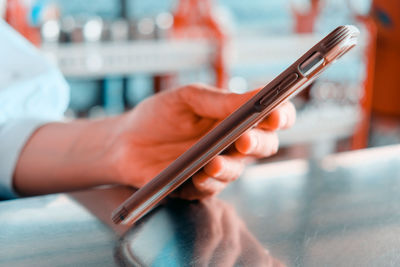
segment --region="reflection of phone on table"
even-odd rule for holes
[[[245,131],[254,126],[281,103],[299,92],[317,77],[327,66],[356,45],[359,32],[355,26],[340,26],[330,33],[254,96],[209,132],[152,180],[136,192],[116,209],[113,213],[112,218],[115,223],[132,223],[136,221],[170,193],[188,179],[217,155],[239,138]]]

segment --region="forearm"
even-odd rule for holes
[[[44,125],[35,132],[28,141],[22,150],[14,172],[14,187],[17,192],[22,195],[32,195],[74,190],[105,184],[115,183],[113,176],[112,156],[107,149],[111,147],[110,143],[115,141],[115,135],[113,129],[116,128],[117,118],[112,118],[97,121],[79,120],[67,123],[52,123]]]

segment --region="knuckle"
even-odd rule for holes
[[[261,145],[258,151],[258,155],[262,157],[267,157],[272,155],[276,153],[278,149],[279,145],[279,140],[276,132],[268,132],[270,133],[265,133],[264,139],[260,140]]]
[[[226,158],[225,161],[225,165],[223,171],[217,178],[218,178],[223,181],[227,182],[236,180],[240,175],[244,169],[244,165],[240,160],[231,158]]]
[[[270,155],[273,155],[277,153],[279,146],[279,139],[276,133],[274,133],[272,139],[273,137],[273,141],[271,142],[270,149]]]
[[[193,96],[199,88],[201,86],[198,84],[190,84],[186,85],[177,89],[177,92],[180,97],[184,100],[186,101],[190,101]]]
[[[238,160],[235,160],[233,164],[232,168],[228,169],[230,170],[229,176],[227,180],[232,181],[233,181],[239,178],[244,169],[244,163]]]

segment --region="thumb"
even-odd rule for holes
[[[216,88],[211,86],[200,84],[195,84],[184,87],[178,91],[181,99],[184,103],[188,105],[194,113],[200,116],[205,117],[216,119],[224,119],[248,100],[260,90],[258,89],[242,94],[238,94],[225,91]]]

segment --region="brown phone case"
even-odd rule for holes
[[[112,219],[115,223],[134,223],[165,197],[188,179],[212,159],[235,141],[247,130],[255,125],[281,103],[299,92],[311,82],[330,64],[356,45],[359,32],[357,28],[351,25],[338,27],[319,42],[254,96],[204,136],[196,143],[148,183],[132,195],[113,212]]]

